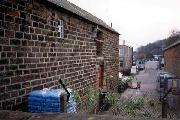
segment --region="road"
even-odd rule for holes
[[[141,71],[140,71],[138,75],[136,75],[137,80],[140,81],[141,81],[141,92],[149,93],[150,94],[149,92],[151,92],[151,95],[157,95],[156,87],[157,85],[156,78],[157,80],[157,75],[159,71],[157,69],[158,63],[155,61],[149,61],[147,62],[146,62],[145,66],[145,70]]]
[[[160,72],[157,69],[158,63],[155,61],[150,61],[146,62],[145,66],[145,70],[141,71],[139,71],[139,73],[134,76],[137,78],[137,81],[134,81],[133,82],[133,86],[135,87],[138,80],[138,82],[141,82],[141,88],[137,90],[132,89],[128,89],[123,95],[134,94],[134,92],[136,93],[137,91],[141,93],[139,94],[147,94],[148,92],[148,95],[152,95],[156,96],[158,95],[156,89],[157,83],[156,81],[158,72]]]

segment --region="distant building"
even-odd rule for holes
[[[162,55],[153,55],[154,59],[158,60],[162,58]]]
[[[171,45],[164,49],[164,53],[165,65],[165,71],[167,71],[174,74],[175,75],[180,78],[180,40],[175,43]]]
[[[120,64],[120,72],[122,72],[124,74],[129,74],[131,70],[133,59],[133,48],[125,45],[120,45],[119,48]]]
[[[133,53],[133,66],[136,65],[137,57],[137,52],[135,50]]]

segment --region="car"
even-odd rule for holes
[[[136,63],[136,69],[139,70],[144,70],[145,68],[145,62],[142,60],[137,60]]]

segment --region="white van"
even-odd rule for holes
[[[164,62],[165,64],[164,59],[165,58],[162,58],[161,63],[161,67],[164,67]]]
[[[139,70],[144,70],[145,68],[145,62],[142,60],[137,60],[136,63],[136,69]]]

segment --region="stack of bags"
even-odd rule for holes
[[[76,113],[76,104],[75,97],[71,94],[69,100],[67,107],[67,113]],[[72,89],[68,89],[70,88],[67,89],[70,93],[72,93]]]
[[[47,89],[33,91],[31,92],[28,98],[28,104],[29,112],[37,113],[50,112],[60,112],[61,105],[60,104],[60,95],[66,92],[62,89],[49,89],[45,88]],[[69,100],[68,104],[67,105],[67,112],[70,113],[75,113],[76,111],[76,104],[74,96],[71,94]],[[69,92],[71,93],[72,89],[68,89]]]

